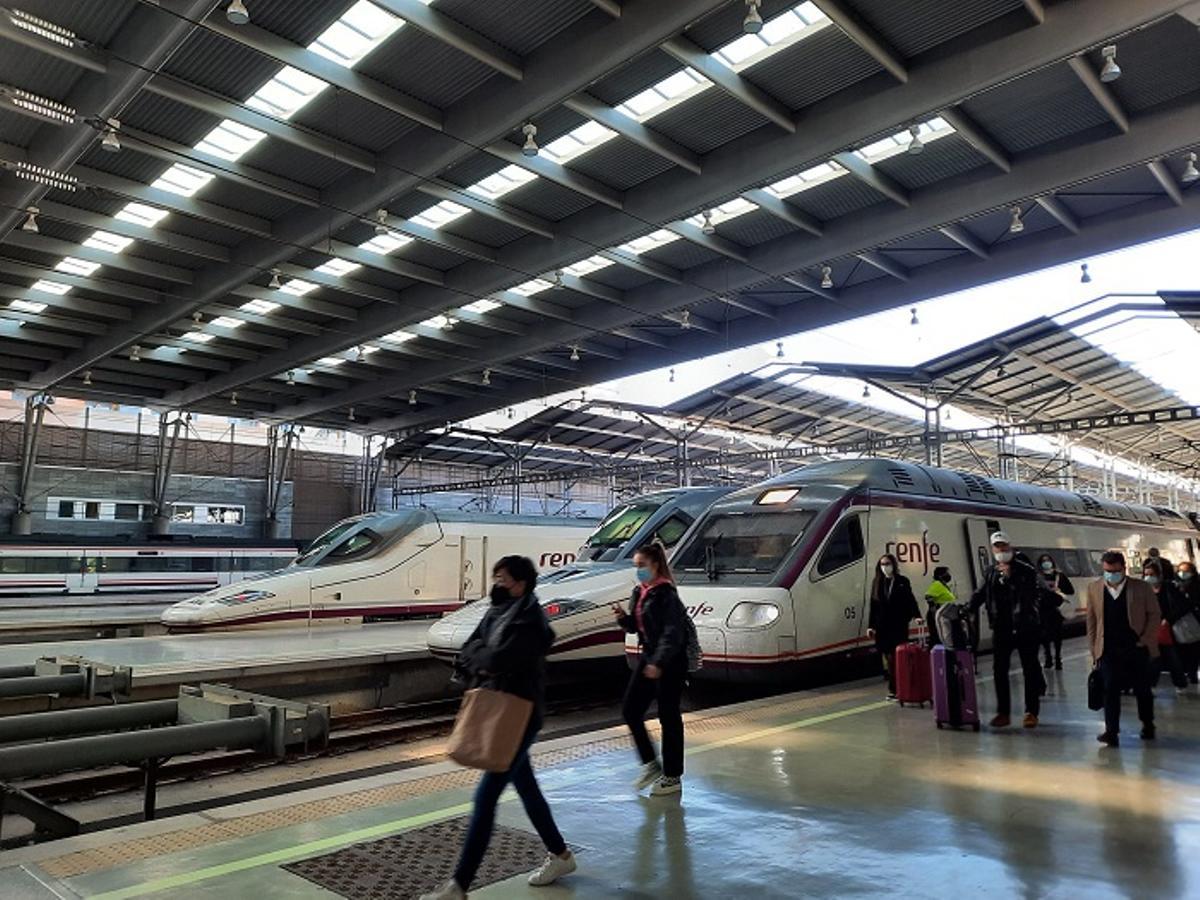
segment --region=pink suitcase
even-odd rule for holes
[[[977,731],[981,730],[976,692],[974,658],[969,650],[948,650],[942,645],[936,645],[931,652],[933,705],[936,724],[939,729],[947,725],[954,727],[970,727]]]

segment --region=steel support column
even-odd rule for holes
[[[36,460],[43,422],[46,409],[53,404],[54,399],[49,393],[41,392],[30,396],[26,401],[23,424],[21,454],[19,466],[16,502],[18,506],[13,516],[11,530],[14,535],[28,535],[32,533],[32,515],[28,505],[31,498],[33,476],[36,468]]]
[[[279,538],[281,529],[278,520],[278,511],[295,443],[301,428],[292,422],[270,428],[268,436],[265,513],[264,531],[267,538]]]
[[[159,422],[158,439],[155,452],[153,482],[153,515],[150,532],[155,535],[164,535],[168,533],[171,518],[167,509],[167,489],[181,430],[190,419],[190,415],[186,416],[181,412],[161,416]]]

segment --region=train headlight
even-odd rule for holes
[[[780,618],[780,608],[774,604],[748,601],[744,601],[736,604],[727,617],[726,625],[731,628],[751,629],[768,627]]]
[[[594,608],[594,604],[587,600],[576,598],[557,599],[543,602],[543,610],[548,618],[553,619],[589,609]]]

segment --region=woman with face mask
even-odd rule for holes
[[[1038,559],[1038,571],[1044,589],[1042,593],[1043,602],[1041,610],[1042,640],[1044,655],[1044,668],[1062,670],[1061,652],[1064,617],[1060,608],[1066,597],[1075,595],[1073,586],[1065,574],[1058,570],[1053,557],[1048,554],[1042,554]],[[1052,648],[1055,654],[1052,659],[1051,652]]]
[[[1155,685],[1164,669],[1169,672],[1177,693],[1183,693],[1188,683],[1180,655],[1177,651],[1171,627],[1175,622],[1189,611],[1188,601],[1174,583],[1164,576],[1164,566],[1157,557],[1149,557],[1143,565],[1143,579],[1153,589],[1158,602],[1162,619],[1158,631],[1158,640],[1160,653],[1157,671],[1152,673]]]
[[[920,611],[909,580],[899,572],[896,558],[891,554],[884,554],[877,562],[871,593],[867,635],[874,640],[887,671],[888,689],[887,700],[896,700],[896,647],[908,641],[910,623],[914,620],[920,620]]]
[[[511,782],[548,853],[542,864],[526,878],[530,885],[545,886],[576,870],[576,862],[559,831],[534,775],[528,751],[541,726],[545,655],[554,641],[553,631],[534,592],[538,574],[531,559],[511,555],[498,560],[493,569],[493,582],[488,610],[460,652],[457,665],[474,686],[486,687],[533,701],[534,707],[524,738],[507,772],[485,771],[476,788],[471,819],[453,878],[438,890],[421,896],[420,900],[460,900],[465,897],[486,852],[493,831],[496,806],[505,787]]]
[[[1195,565],[1188,560],[1178,564],[1176,568],[1177,585],[1189,608],[1200,617],[1200,584]],[[1197,685],[1200,666],[1200,643],[1177,645],[1185,673],[1190,684]]]
[[[629,633],[638,635],[640,650],[637,664],[630,678],[623,701],[623,716],[630,730],[642,765],[633,787],[639,791],[648,786],[652,796],[675,794],[682,791],[684,735],[680,703],[687,672],[685,610],[677,592],[663,544],[653,543],[640,547],[634,555],[635,575],[638,583],[631,596],[629,613],[616,603],[613,610],[619,624]],[[645,727],[644,718],[649,705],[656,699],[662,737],[662,761],[658,759]]]

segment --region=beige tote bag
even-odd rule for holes
[[[511,767],[532,716],[533,702],[512,694],[486,688],[477,688],[466,691],[449,740],[447,750],[449,757],[460,765],[492,772],[505,772]]]

